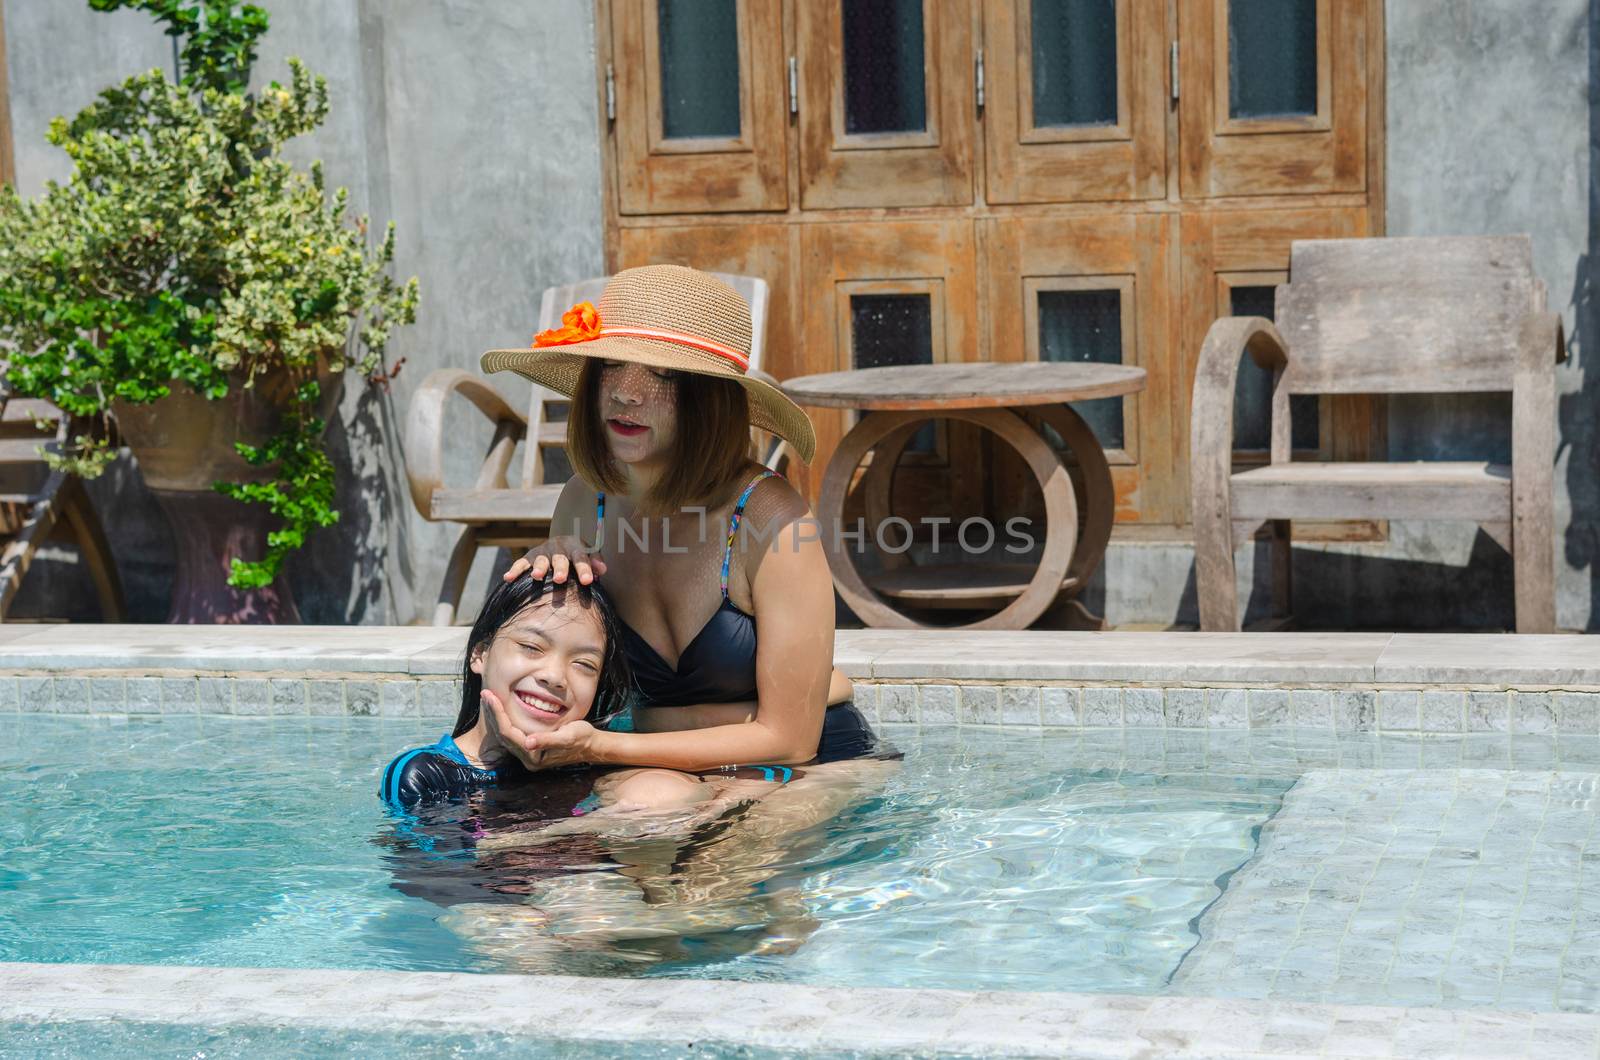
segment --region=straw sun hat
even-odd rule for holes
[[[698,270],[672,265],[655,265],[620,271],[609,280],[595,307],[582,302],[563,315],[563,327],[540,333],[530,348],[490,350],[481,357],[484,372],[512,371],[569,397],[574,396],[584,359],[624,361],[727,379],[743,387],[748,397],[751,425],[785,438],[808,463],[815,452],[815,433],[805,413],[772,383],[748,371],[752,328],[749,305],[727,284]]]

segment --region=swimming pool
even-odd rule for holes
[[[447,1050],[457,1031],[543,1056],[610,1042],[669,1054],[718,1042],[717,1055],[864,1055],[893,1052],[1137,1055],[1143,1050],[1284,1056],[1431,1052],[1594,1057],[1600,1049],[1600,835],[1595,829],[1600,760],[1600,657],[1584,639],[1016,635],[896,641],[879,632],[840,636],[861,700],[908,755],[903,770],[834,823],[743,858],[737,834],[703,834],[669,853],[565,844],[509,865],[449,856],[458,823],[385,817],[372,792],[389,753],[436,737],[453,711],[456,645],[429,631],[197,632],[180,647],[156,632],[113,631],[92,651],[57,633],[0,628],[0,667],[35,667],[0,676],[0,962],[0,983],[0,1034],[63,1054],[186,1042],[213,1055],[314,1052],[379,1041],[418,1018],[420,1039]],[[534,999],[573,989],[571,1041],[553,1035]],[[491,1011],[462,1010],[460,996],[505,993]]]
[[[14,777],[0,822],[6,916],[0,922],[0,961],[692,976],[829,985],[1158,992],[1197,942],[1196,922],[1247,857],[1292,780],[1282,772],[1250,776],[1118,761],[1071,740],[913,729],[896,734],[908,757],[883,785],[830,824],[754,850],[737,823],[718,822],[664,853],[662,841],[566,841],[547,848],[474,856],[462,829],[521,826],[518,814],[487,821],[449,804],[412,819],[388,812],[375,798],[379,769],[393,751],[437,737],[434,728],[361,719],[111,718],[13,717],[0,721],[0,775]],[[530,902],[554,919],[536,929],[525,917]]]

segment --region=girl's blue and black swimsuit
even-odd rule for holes
[[[451,735],[445,734],[433,745],[405,751],[392,760],[383,772],[380,793],[385,802],[395,806],[402,806],[448,798],[460,798],[472,791],[497,784],[501,778],[501,771],[474,766],[459,749]]]
[[[432,745],[408,750],[396,756],[383,771],[379,794],[388,805],[403,809],[420,804],[460,799],[484,789],[529,786],[537,791],[537,801],[551,818],[571,814],[588,796],[600,771],[593,767],[583,766],[544,770],[534,773],[511,757],[493,769],[474,766],[448,733]]]

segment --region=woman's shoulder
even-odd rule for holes
[[[599,496],[600,491],[581,476],[574,473],[563,485],[560,496],[559,503],[593,501]]]
[[[754,467],[746,478],[742,491],[748,490],[744,510],[748,518],[801,518],[809,513],[809,506],[792,482],[781,474],[764,467]]]
[[[817,538],[816,528],[806,526],[812,517],[807,501],[787,478],[774,474],[755,479],[741,516],[734,544],[740,566],[753,590],[755,575],[763,565],[766,555],[781,548],[780,542],[788,545]]]
[[[563,486],[552,516],[552,532],[559,526],[561,533],[570,533],[587,538],[593,526],[600,492],[579,475],[573,474]]]

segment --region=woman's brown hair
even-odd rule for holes
[[[750,458],[750,427],[748,398],[739,383],[688,372],[673,373],[678,413],[676,437],[665,472],[640,505],[646,515],[664,516],[695,505],[716,506],[741,483]],[[567,436],[568,459],[576,473],[598,490],[616,493],[626,488],[626,477],[610,453],[599,412],[601,365],[591,359],[584,362],[569,413]]]

